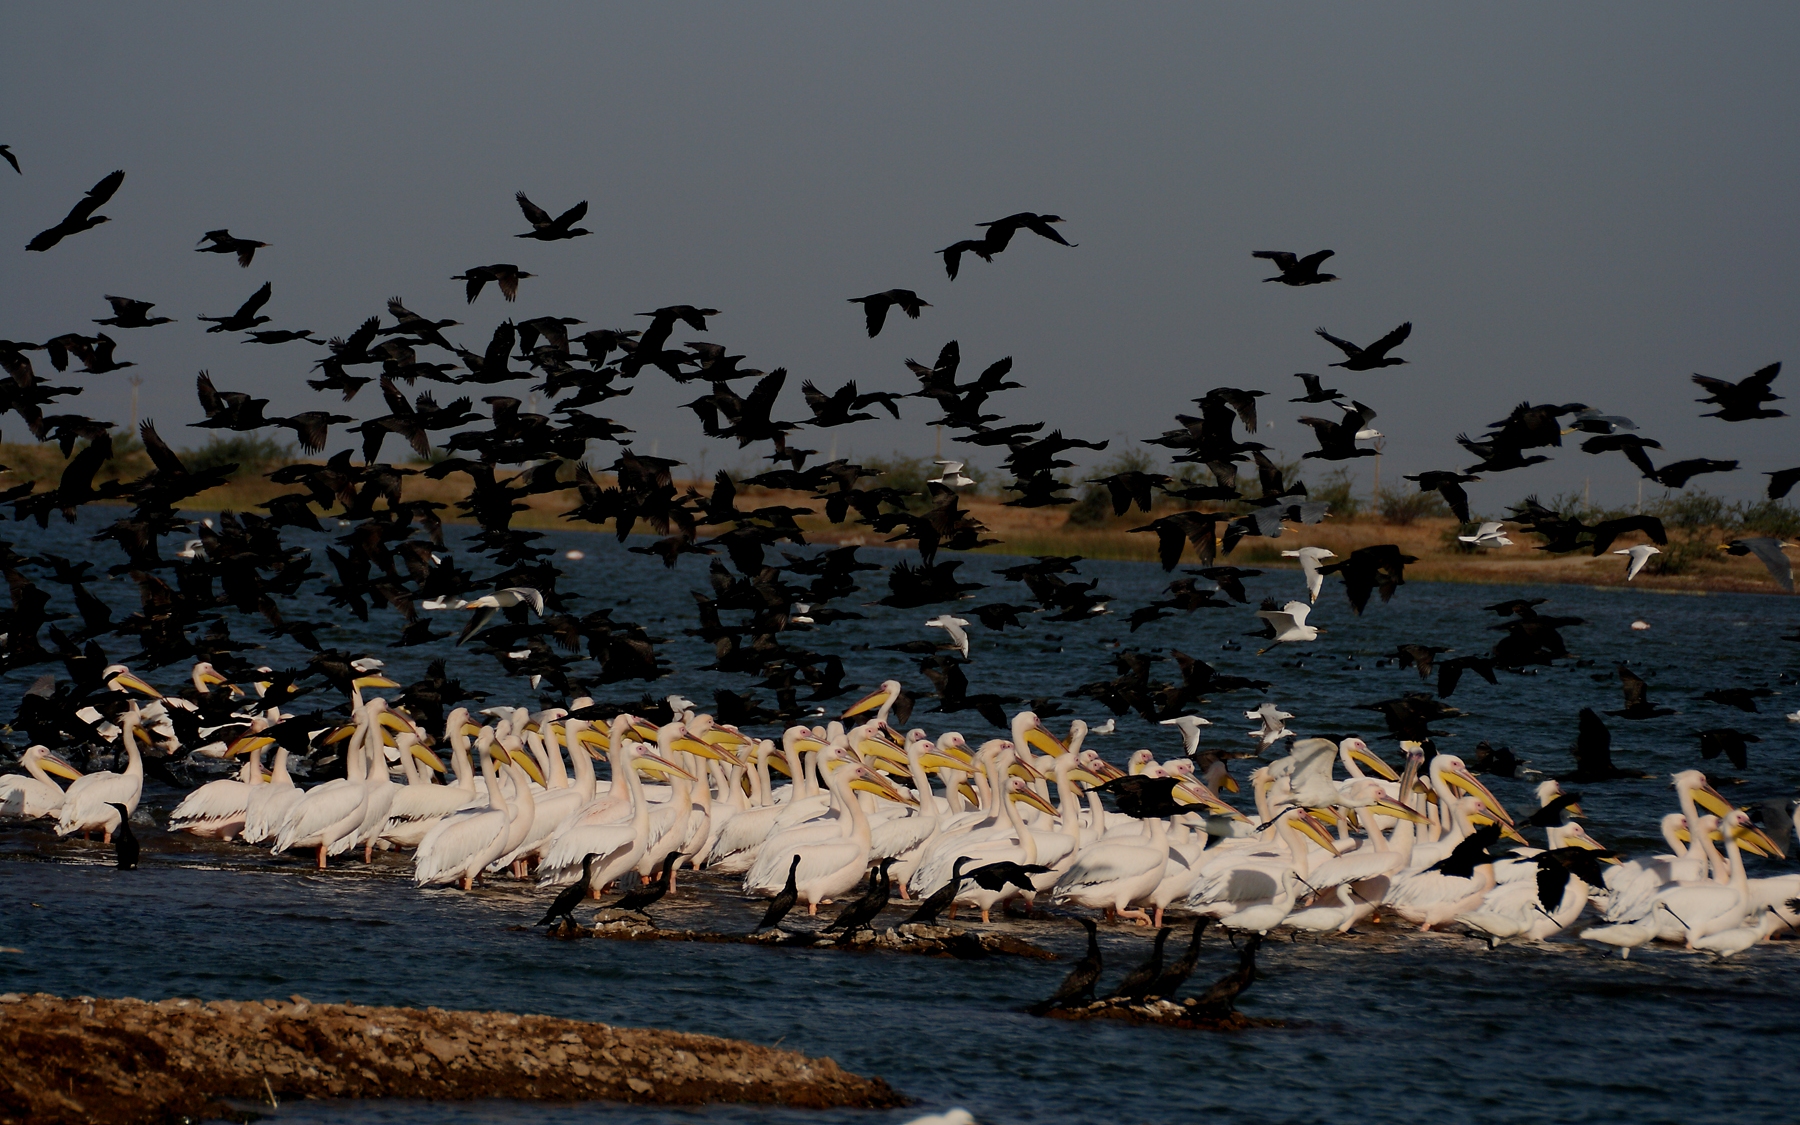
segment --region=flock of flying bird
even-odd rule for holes
[[[0,813],[56,819],[58,834],[129,834],[146,775],[180,786],[241,756],[241,766],[196,788],[171,813],[170,829],[315,855],[409,851],[421,886],[513,877],[563,889],[546,922],[615,887],[636,910],[673,891],[681,867],[742,877],[744,892],[773,900],[765,925],[867,889],[836,920],[847,934],[869,927],[897,889],[918,924],[961,909],[1074,907],[1159,926],[1154,966],[1120,994],[1144,999],[1176,988],[1160,965],[1165,911],[1235,930],[1343,932],[1378,913],[1429,928],[1455,922],[1495,940],[1541,940],[1602,914],[1581,936],[1627,949],[1658,938],[1727,954],[1795,926],[1796,876],[1748,880],[1741,854],[1785,855],[1793,806],[1735,810],[1694,770],[1677,774],[1665,856],[1625,863],[1572,822],[1580,803],[1545,781],[1539,810],[1516,820],[1474,774],[1514,772],[1511,755],[1490,749],[1471,766],[1437,749],[1431,724],[1462,713],[1445,703],[1466,671],[1489,681],[1571,656],[1559,631],[1582,623],[1521,599],[1491,607],[1502,635],[1488,655],[1439,660],[1440,646],[1404,645],[1392,657],[1438,687],[1371,704],[1408,755],[1398,771],[1360,741],[1301,737],[1272,703],[1256,710],[1251,754],[1199,749],[1208,695],[1271,687],[1181,653],[1118,652],[1114,675],[1064,693],[1176,728],[1186,752],[1163,761],[1140,749],[1122,769],[1085,746],[1086,723],[1051,733],[1059,701],[970,690],[971,628],[1023,628],[1022,614],[1078,624],[1111,610],[1076,558],[1042,557],[996,572],[1026,596],[960,608],[981,588],[939,554],[995,544],[960,496],[974,481],[951,459],[920,493],[881,484],[881,472],[798,445],[799,432],[855,424],[923,398],[956,442],[1003,451],[1012,507],[1071,505],[1068,451],[1108,446],[990,413],[995,396],[1020,387],[1005,356],[964,380],[959,343],[948,342],[907,392],[800,386],[809,418],[778,417],[787,371],[748,369],[722,344],[672,340],[678,326],[704,333],[719,310],[686,304],[653,309],[641,327],[586,330],[571,316],[502,321],[479,353],[444,335],[460,322],[417,314],[398,297],[343,336],[267,327],[273,285],[265,282],[233,314],[198,318],[257,345],[317,347],[313,388],[348,403],[374,382],[386,413],[360,420],[323,409],[270,418],[265,400],[197,375],[206,430],[290,430],[308,453],[323,453],[336,426],[362,446],[268,474],[293,490],[248,511],[194,521],[182,504],[230,477],[235,465],[191,470],[147,420],[138,432],[153,469],[138,480],[99,480],[114,451],[114,424],[55,410],[80,387],[55,385],[35,364],[99,375],[134,366],[106,333],[0,343],[0,405],[68,459],[54,488],[23,482],[0,499],[40,528],[98,502],[122,506],[97,536],[124,554],[113,567],[0,547],[11,596],[0,653],[7,671],[60,661],[25,692],[13,723],[33,744],[0,787]],[[1130,617],[1132,630],[1172,614],[1246,603],[1246,569],[1220,564],[1246,538],[1278,538],[1331,515],[1256,442],[1258,390],[1214,387],[1151,443],[1210,477],[1124,471],[1099,479],[1117,516],[1142,509],[1166,572],[1190,552],[1198,565]],[[595,688],[670,674],[657,637],[606,607],[579,614],[541,533],[511,527],[526,497],[574,490],[569,520],[655,534],[630,548],[676,567],[687,553],[711,557],[691,634],[714,647],[714,671],[752,676],[773,698],[720,690],[709,714],[679,696],[596,703]],[[891,646],[916,658],[939,715],[973,711],[1008,735],[979,742],[909,727],[915,696],[892,680],[827,723],[825,703],[854,693],[841,654],[816,651],[808,635],[860,614],[830,605],[859,591],[857,547],[808,553],[799,518],[820,512],[834,525],[853,520],[918,554],[887,569],[885,607],[957,606],[924,622],[943,635]],[[1408,477],[1471,523],[1466,483],[1535,463],[1572,433],[1590,454],[1617,451],[1666,488],[1738,463],[1700,458],[1655,466],[1632,421],[1583,404],[1523,405],[1464,445],[1477,463]],[[707,491],[675,482],[676,461],[637,453],[622,423],[593,413],[648,369],[706,390],[688,404],[707,436],[769,446],[769,470],[740,480],[721,470]],[[331,623],[298,619],[291,602],[308,584],[361,621],[392,612],[399,646],[471,643],[557,702],[487,707],[438,660],[410,686],[385,677],[381,659],[331,646]],[[1413,557],[1379,544],[1338,559],[1320,547],[1295,548],[1306,596],[1258,609],[1265,649],[1317,639],[1309,618],[1327,575],[1340,575],[1354,614],[1395,594]],[[1463,538],[1474,547],[1508,547],[1507,523],[1544,537],[1543,550],[1604,552],[1625,534],[1652,541],[1620,550],[1634,578],[1668,537],[1651,515],[1585,524],[1530,499]],[[1373,456],[1375,410],[1303,373],[1301,403],[1339,405],[1340,418],[1302,417],[1318,441],[1302,462]],[[966,253],[991,263],[1022,230],[1066,247],[1058,216],[1019,212],[939,251],[952,282]],[[1776,363],[1737,383],[1694,375],[1724,422],[1774,418]],[[486,562],[481,576],[457,564],[436,502],[405,498],[405,477],[467,478],[457,512],[479,528],[458,546]],[[1636,775],[1613,766],[1606,723],[1583,710],[1572,780],[1585,785]],[[296,668],[255,666],[230,632],[232,610],[310,653]],[[41,252],[96,226],[125,175],[115,171],[26,249]],[[1403,364],[1410,322],[1363,347],[1319,329],[1358,374]],[[554,217],[519,193],[527,239],[550,244],[585,237],[585,201]],[[531,378],[548,414],[499,392],[440,403],[419,381],[490,386]],[[457,273],[471,306],[492,282],[507,303],[534,274],[497,262]],[[1257,252],[1289,287],[1332,282],[1320,253]],[[894,307],[916,320],[930,303],[898,287],[855,299],[874,338]],[[1274,754],[1251,774],[1254,818],[1225,801],[1231,758]],[[1759,536],[1730,542],[1793,590],[1785,543]],[[1752,731],[1700,730],[1700,753],[1744,767]],[[120,332],[174,323],[146,300],[107,295]],[[142,607],[121,619],[87,587],[107,575],[136,582]],[[324,574],[283,529],[327,532],[318,512],[340,511]],[[197,249],[251,263],[268,244],[217,229]],[[163,693],[126,666],[191,665],[183,691]],[[803,493],[820,507],[739,505],[743,487]],[[1625,666],[1626,721],[1664,716]],[[594,441],[619,447],[606,483],[586,461]],[[1722,688],[1707,700],[1754,712],[1757,689]],[[77,771],[70,758],[121,753],[125,769]],[[381,460],[391,434],[426,467]],[[133,637],[140,650],[118,663],[101,641]],[[1772,500],[1800,479],[1798,468],[1769,473]],[[41,581],[66,589],[73,613],[59,611]],[[1056,1005],[1093,996],[1075,977]],[[1526,826],[1545,831],[1545,848],[1524,847]]]

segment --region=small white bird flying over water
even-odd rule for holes
[[[1293,557],[1300,560],[1300,564],[1309,594],[1309,600],[1315,602],[1321,590],[1323,578],[1319,571],[1320,565],[1324,559],[1336,557],[1334,553],[1321,547],[1305,547],[1295,550],[1283,551],[1283,557]]]
[[[1628,582],[1635,578],[1643,569],[1651,557],[1662,553],[1656,546],[1645,544],[1641,544],[1625,549],[1615,550],[1613,554],[1629,556],[1628,568],[1626,577]]]
[[[924,623],[929,627],[943,628],[966,659],[969,654],[969,639],[966,628],[969,624],[968,620],[948,615],[942,615],[928,620]]]
[[[1169,719],[1161,720],[1161,724],[1177,727],[1182,735],[1185,753],[1191,756],[1198,746],[1200,728],[1212,724],[1202,717],[1191,715],[1180,715]]]
[[[1257,616],[1270,623],[1276,633],[1268,646],[1258,651],[1259,656],[1282,643],[1310,642],[1316,640],[1322,629],[1305,624],[1312,607],[1307,603],[1291,600],[1279,610],[1258,610]]]
[[[458,607],[473,610],[470,620],[457,639],[457,645],[463,644],[483,629],[500,610],[528,603],[541,618],[545,604],[542,594],[534,588],[514,587],[501,589],[493,594],[464,602]]]
[[[1458,535],[1460,541],[1476,547],[1501,547],[1514,545],[1512,541],[1504,534],[1502,522],[1483,522],[1474,535]]]
[[[931,479],[928,483],[939,484],[952,489],[960,489],[977,482],[963,473],[965,462],[939,459],[933,462],[941,469],[939,476]]]

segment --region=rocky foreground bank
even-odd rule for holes
[[[219,1099],[251,1103],[298,1098],[396,1097],[445,1100],[496,1098],[562,1101],[599,1099],[670,1104],[745,1102],[824,1108],[895,1106],[905,1101],[882,1080],[850,1074],[832,1061],[722,1038],[506,1013],[314,1004],[297,995],[288,1001],[115,1000],[0,994],[0,1123],[136,1125],[187,1118],[244,1117]]]

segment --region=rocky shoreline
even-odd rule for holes
[[[663,928],[641,913],[601,909],[590,927],[561,921],[547,930],[548,937],[559,940],[604,939],[634,941],[663,941],[759,945],[771,947],[868,952],[879,951],[968,960],[997,956],[1015,956],[1041,960],[1057,960],[1055,953],[1021,939],[1001,934],[979,934],[956,927],[909,924],[883,930],[863,929],[846,938],[821,932],[770,930],[753,933],[727,933]]]
[[[500,1098],[549,1101],[609,1100],[677,1105],[741,1102],[820,1108],[885,1108],[907,1101],[882,1080],[848,1073],[832,1062],[734,1040],[668,1031],[633,1029],[532,1015],[311,1003],[298,995],[286,1001],[223,1001],[68,998],[10,993],[0,996],[0,1125],[132,1125],[211,1117],[248,1119],[221,1099],[269,1105],[285,1099],[395,1097],[441,1100]]]

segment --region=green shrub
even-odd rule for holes
[[[181,451],[179,455],[184,466],[191,472],[199,472],[232,464],[237,466],[234,476],[284,464],[293,460],[295,447],[261,434],[212,435],[201,447]]]
[[[1420,518],[1451,516],[1448,506],[1436,490],[1424,492],[1410,486],[1378,490],[1374,499],[1376,509],[1387,523],[1404,526],[1411,524]]]

